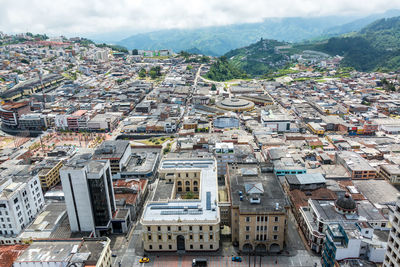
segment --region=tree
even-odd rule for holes
[[[155,70],[151,69],[149,73],[149,74],[151,78],[152,79],[156,79],[157,77],[157,72]]]
[[[132,51],[132,55],[138,55],[138,49],[133,49]]]
[[[24,59],[23,60],[22,58],[21,63],[27,64],[31,64],[30,63],[28,60]]]
[[[215,84],[212,84],[211,89],[211,91],[216,91],[217,89]]]
[[[139,77],[141,78],[145,78],[146,76],[146,71],[143,67],[139,72]]]

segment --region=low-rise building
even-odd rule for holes
[[[369,164],[367,160],[363,158],[358,154],[354,152],[350,151],[341,151],[336,153],[336,161],[341,164],[350,172],[352,180],[353,179],[372,179],[376,178],[376,174],[377,174],[376,170]]]
[[[106,236],[101,238],[85,238],[81,240],[73,239],[57,240],[46,239],[33,241],[29,246],[14,262],[13,267],[29,267],[33,266],[42,267],[69,266],[87,266],[110,267],[112,266],[110,245],[111,241]]]

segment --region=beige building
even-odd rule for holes
[[[179,154],[170,153],[160,164],[159,171],[160,180],[158,184],[152,201],[148,203],[144,210],[141,222],[143,226],[143,246],[145,251],[214,251],[219,249],[220,223],[220,219],[218,203],[218,192],[216,162],[214,157],[210,154],[206,154],[202,156],[185,153]]]
[[[282,251],[285,244],[285,236],[287,225],[287,214],[288,204],[285,198],[282,187],[276,177],[271,173],[262,173],[257,165],[253,164],[231,165],[227,173],[230,186],[232,204],[231,219],[232,242],[238,245],[241,252],[254,252],[261,253]]]
[[[60,182],[60,174],[59,169],[63,166],[63,162],[62,160],[59,160],[55,161],[48,161],[44,163],[44,167],[40,170],[38,174],[43,191],[45,192],[50,189],[56,185]]]
[[[379,172],[379,176],[390,181],[393,184],[400,184],[400,169],[398,165],[394,165],[388,164],[386,165],[381,165],[380,168]]]

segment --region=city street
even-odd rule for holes
[[[278,256],[242,256],[242,262],[234,262],[231,260],[231,256],[218,256],[196,255],[198,256],[182,255],[150,256],[150,263],[138,263],[141,257],[137,256],[132,257],[131,265],[122,263],[122,266],[135,266],[158,267],[188,267],[192,266],[192,260],[195,258],[204,258],[208,260],[208,267],[244,267],[249,266],[253,267],[282,266],[308,266],[312,267],[321,265],[318,257],[310,257],[307,251],[301,251],[295,256],[290,257]]]

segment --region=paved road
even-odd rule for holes
[[[201,256],[179,255],[155,256],[150,256],[150,262],[145,264],[139,262],[140,256],[133,257],[132,265],[126,265],[122,264],[122,266],[135,266],[158,267],[191,267],[193,258],[206,258],[208,261],[208,267],[245,267],[249,266],[254,267],[279,267],[290,266],[288,267],[303,266],[310,267],[321,266],[319,258],[310,256],[306,251],[299,251],[298,255],[292,257],[276,256],[246,256],[242,257],[242,262],[232,262],[231,257],[229,256],[206,256],[208,255]]]

